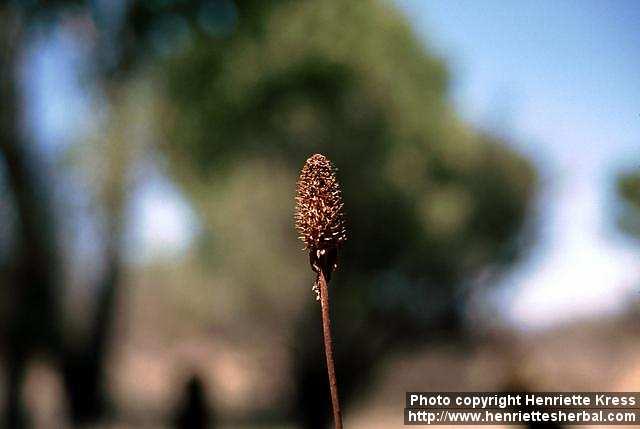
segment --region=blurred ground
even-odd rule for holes
[[[640,321],[636,310],[620,316],[586,322],[582,321],[545,331],[523,333],[499,332],[480,335],[470,343],[439,342],[423,348],[393,355],[384,361],[370,390],[360,392],[346,413],[345,426],[352,428],[402,428],[405,391],[500,391],[515,383],[531,391],[633,391],[640,383],[640,341],[635,328]],[[285,344],[279,338],[254,338],[231,331],[181,333],[171,332],[157,305],[151,305],[153,294],[141,294],[121,316],[119,323],[125,336],[110,358],[110,379],[118,383],[112,386],[118,412],[110,424],[97,426],[103,428],[163,427],[163,423],[177,402],[176,387],[190,371],[196,371],[202,376],[223,428],[287,428],[287,416],[270,414],[268,409],[275,409],[293,393],[283,381],[289,370]],[[26,392],[39,428],[63,427],[63,408],[60,382],[54,370],[38,360],[29,367]]]

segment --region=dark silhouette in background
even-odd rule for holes
[[[200,377],[194,375],[190,377],[185,385],[184,393],[175,415],[174,420],[174,427],[177,429],[202,429],[215,427],[215,416],[211,414],[211,409],[208,403],[204,384]]]

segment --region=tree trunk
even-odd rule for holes
[[[123,214],[126,203],[126,191],[128,187],[128,176],[131,159],[129,147],[123,139],[121,128],[125,122],[115,121],[117,129],[113,135],[109,135],[108,148],[103,160],[109,175],[100,194],[106,220],[104,239],[104,273],[97,286],[97,296],[94,315],[89,332],[88,341],[78,347],[67,347],[63,360],[62,370],[65,387],[69,399],[71,418],[75,424],[84,424],[97,422],[109,414],[110,408],[106,382],[106,365],[114,327],[114,317],[119,298],[123,263],[122,258]],[[120,106],[123,86],[118,82],[111,85],[104,85],[112,107],[117,113]]]
[[[11,428],[23,427],[28,424],[25,410],[21,401],[23,381],[27,358],[35,349],[56,350],[60,344],[58,304],[60,273],[53,215],[50,205],[50,192],[33,155],[24,133],[20,129],[22,106],[17,85],[16,66],[21,37],[21,23],[18,16],[5,6],[0,9],[0,155],[3,159],[6,180],[18,215],[16,249],[8,288],[12,301],[9,311],[7,335],[7,387],[8,399],[5,412],[6,427]]]

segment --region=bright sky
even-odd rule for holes
[[[496,1],[398,0],[399,5],[428,45],[447,60],[453,75],[453,101],[464,118],[478,126],[488,126],[509,136],[517,148],[536,161],[543,175],[538,211],[541,234],[532,255],[508,278],[498,301],[504,317],[522,328],[535,328],[578,317],[617,311],[632,297],[638,297],[640,273],[637,250],[616,233],[611,219],[612,175],[619,167],[640,166],[637,152],[640,141],[640,1]],[[37,139],[53,152],[81,125],[91,104],[78,85],[78,76],[71,72],[81,65],[79,46],[63,34],[36,44],[25,60],[25,78],[29,81],[30,119],[41,126],[35,130]],[[143,184],[135,204],[132,241],[138,260],[172,254],[185,249],[193,235],[193,215],[171,183],[154,174]]]
[[[609,313],[624,308],[630,297],[637,299],[640,288],[640,250],[631,246],[615,232],[611,216],[613,173],[620,167],[640,166],[640,1],[540,1],[518,2],[492,1],[398,0],[398,4],[428,45],[447,60],[453,74],[453,99],[460,113],[472,123],[501,129],[515,142],[515,146],[536,160],[543,173],[542,193],[538,206],[541,236],[530,258],[505,282],[501,305],[505,318],[524,328],[536,328],[588,315]]]

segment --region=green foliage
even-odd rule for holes
[[[220,255],[225,264],[214,264],[220,271],[236,265],[228,262],[234,259],[254,268],[266,260],[273,261],[250,282],[244,274],[226,273],[240,282],[235,287],[268,288],[266,271],[297,272],[304,259],[296,251],[291,222],[292,196],[295,174],[309,154],[324,152],[339,168],[349,222],[350,238],[342,255],[342,269],[335,281],[350,289],[343,301],[352,308],[361,306],[364,319],[372,311],[393,311],[411,319],[431,319],[436,309],[453,300],[456,288],[484,268],[512,263],[520,250],[515,240],[521,229],[535,186],[535,173],[530,163],[491,136],[475,133],[457,119],[447,100],[448,74],[443,62],[429,53],[412,32],[404,18],[386,4],[376,1],[343,2],[327,0],[323,1],[284,2],[265,13],[263,32],[239,31],[226,39],[195,38],[186,51],[170,60],[162,70],[167,75],[168,105],[163,122],[167,137],[163,149],[168,156],[170,168],[200,210],[212,237],[225,236],[226,240],[214,240],[206,253]],[[258,158],[279,171],[255,178],[245,192],[222,198],[229,203],[254,200],[250,195],[270,189],[276,209],[269,200],[221,223],[220,216],[228,207],[210,203],[237,188],[229,181]],[[390,280],[380,287],[394,291],[391,298],[380,304],[377,286],[381,275]],[[254,238],[238,241],[243,234],[228,236],[228,230],[255,230]],[[291,177],[291,186],[283,186],[282,175]]]
[[[617,175],[617,194],[621,201],[621,205],[618,217],[618,224],[622,231],[634,238],[640,238],[640,171],[634,170]]]

